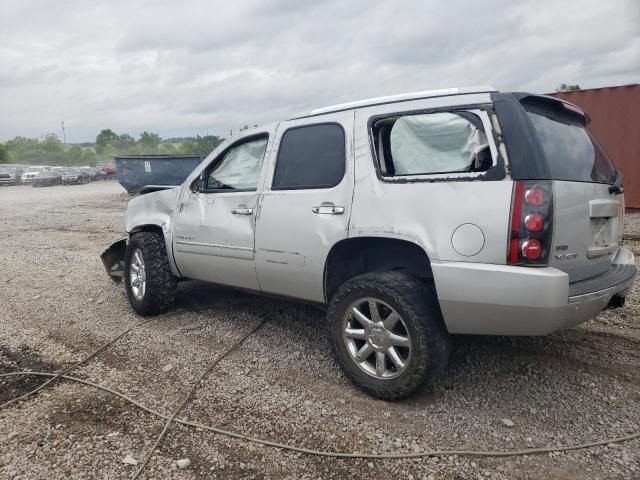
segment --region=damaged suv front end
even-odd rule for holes
[[[161,233],[165,239],[167,252],[172,252],[170,229],[180,190],[178,186],[147,186],[141,190],[139,195],[130,200],[125,215],[125,229],[127,237],[114,243],[102,253],[101,259],[108,274],[114,282],[120,283],[124,275],[124,261],[128,238],[131,234],[142,231],[156,231]],[[175,263],[171,261],[172,268],[177,276],[178,272]]]

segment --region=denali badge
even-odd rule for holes
[[[573,259],[577,258],[577,253],[556,253],[555,258],[559,260],[564,260]],[[568,246],[566,245],[556,246],[556,251],[564,251],[568,250]]]
[[[559,260],[564,260],[573,259],[577,258],[577,253],[568,253],[566,254],[557,254],[556,253],[555,258]]]

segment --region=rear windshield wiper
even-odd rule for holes
[[[610,182],[612,183],[609,188],[609,193],[618,195],[623,193],[624,191],[622,187],[622,174],[616,169],[610,178]]]

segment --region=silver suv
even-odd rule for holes
[[[405,94],[338,105],[275,124],[244,131],[223,143],[178,187],[149,187],[129,203],[126,215],[127,240],[115,244],[102,255],[109,274],[123,278],[132,308],[141,315],[155,314],[170,308],[178,279],[195,279],[313,302],[325,307],[337,356],[349,379],[368,392],[386,400],[408,396],[441,372],[449,357],[449,334],[542,335],[586,321],[608,306],[621,306],[636,274],[633,254],[621,245],[624,205],[620,176],[602,148],[585,127],[590,118],[574,105],[551,97],[522,93],[500,93],[486,86]]]

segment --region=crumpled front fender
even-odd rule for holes
[[[124,262],[127,244],[127,239],[123,239],[114,243],[101,254],[101,259],[108,274],[115,283],[119,283],[124,277],[124,270],[125,266]]]

